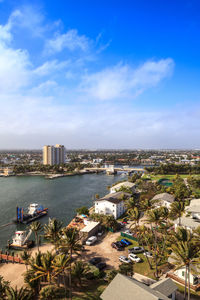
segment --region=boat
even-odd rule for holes
[[[12,242],[8,241],[8,246],[7,244],[8,249],[24,250],[30,248],[34,246],[34,241],[32,240],[28,240],[32,232],[30,229],[27,235],[26,231],[16,231],[15,234],[12,239]]]
[[[24,210],[25,209],[18,207],[16,209],[16,218],[15,222],[18,223],[27,224],[31,222],[36,220],[37,219],[47,215],[48,213],[48,208],[44,208],[43,206],[36,203],[33,203],[29,205],[28,211],[25,215]]]

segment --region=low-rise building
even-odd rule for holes
[[[173,281],[169,278],[161,280],[157,282],[152,285],[148,286],[143,283],[136,280],[130,277],[122,275],[119,272],[116,276],[107,287],[101,295],[100,298],[103,300],[125,300],[123,299],[130,300],[166,300],[170,299],[175,300],[177,287]]]
[[[113,215],[115,218],[116,219],[120,217],[125,211],[126,209],[125,204],[125,200],[129,198],[131,196],[129,193],[121,192],[117,192],[115,193],[109,194],[105,196],[102,198],[95,200],[95,213],[107,215]]]
[[[200,220],[200,199],[194,199],[190,201],[190,205],[187,207],[186,208],[186,212],[190,214],[193,219],[195,219]]]
[[[164,206],[168,208],[170,208],[171,204],[173,203],[175,199],[174,196],[168,193],[162,193],[160,194],[159,194],[155,196],[154,196],[152,200],[156,200],[155,206],[156,205],[158,207]]]
[[[119,191],[122,187],[127,188],[131,190],[133,193],[135,190],[135,183],[129,182],[130,181],[125,181],[120,183],[119,183],[115,185],[110,188],[110,193],[115,193]]]
[[[99,231],[100,223],[101,222],[88,221],[86,226],[79,231],[83,234],[83,239],[86,240],[90,237],[94,235]]]

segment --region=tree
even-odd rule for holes
[[[134,273],[133,268],[133,264],[132,262],[128,264],[127,263],[123,263],[120,265],[119,266],[119,271],[118,269],[119,273],[120,273],[124,275],[132,277]]]
[[[133,208],[135,209],[130,209],[128,212],[128,219],[131,221],[133,221],[133,224],[129,226],[131,227],[129,228],[131,228],[134,223],[135,227],[135,230],[137,234],[140,219],[141,217],[141,213],[137,207]]]
[[[59,299],[61,298],[59,294],[60,294],[60,292],[59,288],[53,285],[50,285],[43,287],[40,292],[40,300],[52,300]]]
[[[31,291],[26,288],[23,288],[23,287],[19,289],[16,288],[18,287],[12,288],[13,287],[8,287],[8,289],[6,291],[6,296],[7,296],[9,300],[31,300],[33,296]]]
[[[9,281],[5,281],[3,277],[0,275],[0,299],[5,299],[6,291],[9,287],[10,286],[10,282]]]
[[[184,202],[178,201],[176,201],[172,203],[170,209],[169,218],[173,220],[177,219],[178,217],[179,221],[179,227],[181,224],[181,217],[184,213],[185,211],[185,206]]]
[[[76,209],[76,211],[79,215],[86,214],[84,215],[89,215],[89,211],[87,207],[86,206],[82,206],[82,207]]]
[[[82,246],[80,243],[80,239],[79,232],[76,228],[65,228],[62,233],[62,237],[60,241],[59,248],[60,251],[69,255],[70,259],[69,266],[69,285],[70,291],[69,298],[72,299],[72,291],[71,287],[72,283],[71,278],[71,273],[72,269],[71,268],[71,264],[72,254],[74,253],[79,254],[83,247]]]
[[[38,250],[39,252],[39,232],[41,232],[42,228],[43,228],[40,222],[36,221],[34,222],[32,222],[30,226],[30,229],[34,232],[35,236],[36,246],[37,244]]]
[[[76,279],[78,280],[80,286],[82,286],[82,279],[85,278],[86,274],[88,273],[89,269],[88,265],[84,262],[82,261],[78,261],[74,263],[72,271],[72,276]]]
[[[35,272],[36,277],[32,279],[32,281],[36,280],[40,278],[46,278],[47,282],[48,281],[50,285],[52,281],[52,276],[56,276],[53,273],[54,269],[53,267],[53,263],[55,256],[56,255],[51,252],[47,251],[46,253],[42,253],[41,258],[41,264],[39,264],[39,265],[35,263],[31,264],[32,268]]]
[[[157,233],[158,226],[161,222],[162,218],[161,211],[160,209],[155,209],[147,212],[147,224],[148,222],[151,226],[151,230],[154,237],[154,257],[156,269],[156,277],[158,277],[158,243],[157,244],[158,240]],[[152,224],[155,224],[155,227],[152,226]]]
[[[24,250],[22,254],[20,254],[21,257],[25,264],[26,268],[26,271],[29,263],[29,260],[31,256],[31,253],[26,250]]]
[[[188,281],[188,300],[190,299],[190,277],[191,269],[193,269],[193,266],[200,263],[199,254],[200,256],[200,251],[199,247],[195,244],[193,235],[190,231],[183,228],[182,229],[178,229],[178,232],[173,235],[171,243],[169,248],[171,252],[172,250],[171,258],[174,259],[174,263],[176,266],[175,270],[180,268],[185,267],[185,286],[184,299],[186,299],[186,295],[187,279]]]
[[[70,260],[71,260],[70,256],[66,256],[66,254],[60,254],[56,256],[53,262],[53,267],[55,275],[55,276],[59,276],[59,274],[61,274],[63,278],[63,282],[65,290],[65,297],[66,295],[66,287],[65,274],[65,270],[69,268]]]
[[[62,222],[54,218],[52,219],[49,218],[49,222],[47,226],[46,224],[44,227],[44,234],[45,238],[46,238],[57,247],[57,245],[60,239],[60,235],[62,226]]]

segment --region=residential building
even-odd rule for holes
[[[190,201],[190,205],[186,207],[186,214],[179,219],[174,220],[175,228],[175,229],[179,226],[179,222],[181,226],[189,230],[194,230],[198,227],[200,226],[200,199],[194,199]]]
[[[200,266],[198,265],[192,265],[191,268],[192,272],[190,272],[190,276],[189,277],[191,288],[192,290],[196,290],[200,288],[200,275],[199,277],[200,270]],[[185,284],[185,275],[186,270],[184,266],[182,268],[170,270],[167,274],[167,277],[171,278],[175,281],[180,284]],[[175,266],[175,259],[170,256],[168,259],[168,263]],[[173,253],[172,254],[173,256]],[[188,278],[187,279],[188,281]]]
[[[125,211],[126,209],[125,204],[125,200],[129,198],[131,196],[129,193],[121,192],[117,192],[115,193],[109,194],[105,196],[102,198],[95,200],[95,213],[107,215],[113,215],[115,218],[116,219],[120,217]]]
[[[154,197],[152,200],[156,200],[156,203],[155,204],[157,207],[164,206],[168,208],[170,208],[171,204],[172,203],[173,203],[175,199],[174,196],[168,193],[163,193],[159,194],[155,196]]]
[[[194,219],[200,220],[200,199],[194,199],[190,201],[190,205],[186,207],[186,212]]]
[[[63,145],[56,144],[55,146],[47,145],[46,144],[43,148],[43,164],[46,165],[57,165],[65,163],[65,149]]]
[[[177,287],[173,281],[169,278],[161,280],[149,286],[130,277],[125,276],[119,273],[118,273],[101,295],[100,298],[103,300],[125,300],[123,299],[130,300],[166,300],[170,299],[175,300]]]
[[[135,183],[129,182],[130,181],[126,181],[119,183],[115,185],[110,188],[110,193],[114,193],[118,192],[121,188],[122,187],[127,188],[131,190],[133,193],[135,190]]]

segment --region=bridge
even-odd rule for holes
[[[146,171],[146,170],[142,168],[130,167],[132,168],[126,167],[122,168],[118,167],[110,166],[108,167],[104,167],[96,168],[98,167],[89,168],[85,168],[86,171],[102,172],[104,171],[109,174],[109,173],[116,174],[118,172],[125,172],[129,174],[134,172],[145,173]]]

